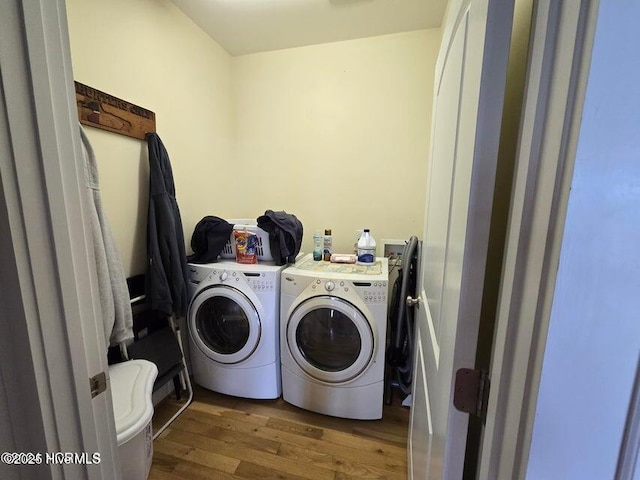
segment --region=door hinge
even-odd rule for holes
[[[106,376],[105,372],[101,372],[94,376],[89,379],[91,394],[92,398],[94,398],[102,392],[106,391],[107,385]]]
[[[472,414],[478,416],[484,424],[486,421],[487,405],[489,396],[490,384],[489,374],[484,370],[478,370],[461,368],[456,373],[453,401],[455,408],[460,411]]]

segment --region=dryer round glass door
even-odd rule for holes
[[[189,326],[190,334],[193,340],[203,353],[213,360],[225,364],[233,364],[243,361],[251,355],[258,345],[261,333],[261,328],[259,316],[255,307],[245,294],[234,288],[221,285],[217,285],[203,290],[197,294],[192,303],[189,312]]]
[[[370,324],[361,311],[350,303],[339,298],[328,296],[312,297],[302,303],[292,312],[287,325],[287,338],[289,350],[299,367],[312,377],[325,382],[334,383],[346,382],[360,375],[369,365],[373,356],[376,340]]]

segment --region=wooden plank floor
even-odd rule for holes
[[[154,442],[154,456],[149,480],[176,479],[239,479],[274,480],[305,479],[316,480],[385,479],[402,480],[407,479],[407,458],[406,445],[409,409],[399,405],[385,406],[382,420],[366,421],[343,419],[313,413],[290,405],[282,400],[253,400],[226,396],[195,386],[194,401]],[[170,416],[175,403],[170,397],[157,406],[154,416],[154,428]]]

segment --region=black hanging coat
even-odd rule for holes
[[[175,189],[169,157],[159,136],[153,132],[146,135],[148,145],[150,172],[147,236],[147,268],[145,284],[146,300],[151,309],[156,310],[168,316],[183,317],[186,313],[188,302],[188,281],[185,245],[180,213],[175,195]]]

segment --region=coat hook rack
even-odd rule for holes
[[[147,133],[156,133],[155,113],[149,110],[76,81],[75,82],[76,100],[79,120],[82,124],[115,133],[139,139],[144,141]]]

